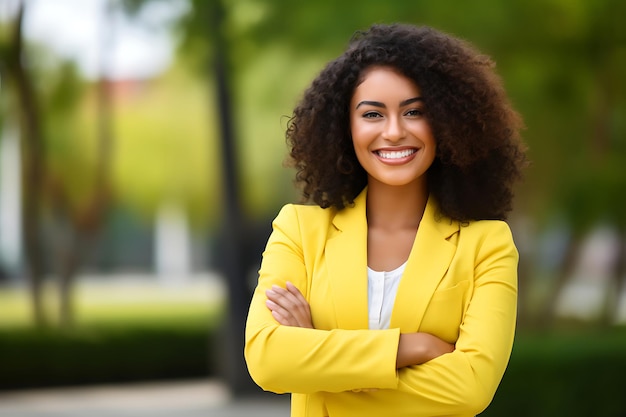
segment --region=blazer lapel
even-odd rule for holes
[[[390,328],[400,328],[402,333],[418,331],[427,306],[436,288],[445,274],[451,262],[457,247],[447,239],[459,230],[459,223],[444,217],[437,219],[437,209],[433,199],[429,199],[413,245],[404,274],[401,279],[395,301],[390,324]]]
[[[367,270],[367,231],[366,208],[366,191],[364,191],[355,199],[353,207],[348,207],[338,212],[333,219],[333,224],[336,228],[335,235],[327,241],[325,254],[332,291],[332,300],[336,314],[338,328],[347,329],[368,329]]]

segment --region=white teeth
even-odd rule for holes
[[[381,157],[385,159],[398,159],[406,157],[416,152],[416,150],[414,149],[405,149],[407,150],[397,151],[377,151],[376,153]]]

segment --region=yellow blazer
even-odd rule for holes
[[[378,417],[476,416],[489,404],[504,373],[512,347],[516,317],[518,255],[509,227],[502,221],[479,221],[463,224],[438,215],[435,202],[430,199],[419,227],[396,297],[389,330],[368,330],[366,190],[357,197],[354,206],[338,211],[314,206],[286,205],[276,218],[264,254],[246,325],[245,357],[251,377],[264,389],[278,393],[292,393],[291,415],[295,417],[341,416]],[[265,291],[275,284],[285,287],[286,280],[295,284],[310,303],[315,330],[278,325],[265,305]],[[423,364],[395,370],[399,334],[418,331],[431,333],[455,345],[455,351]]]

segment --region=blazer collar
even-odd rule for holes
[[[330,284],[332,288],[332,300],[334,304],[337,320],[337,327],[344,329],[368,329],[367,246],[366,190],[364,190],[356,198],[353,205],[337,212],[333,219],[333,224],[336,229],[331,238],[327,241],[325,254],[329,273]]]
[[[367,260],[367,230],[366,207],[367,187],[356,198],[353,205],[337,212],[332,222],[336,229],[327,242],[325,255],[327,263],[338,327],[344,329],[368,329]],[[391,328],[399,327],[402,332],[417,331],[423,315],[432,294],[447,270],[457,246],[447,240],[459,230],[459,224],[445,217],[438,218],[437,206],[433,198],[429,199],[411,251],[407,265],[399,286],[391,321]]]
[[[419,331],[420,325],[426,309],[434,292],[444,276],[456,252],[456,244],[452,242],[450,238],[459,231],[459,223],[439,214],[437,205],[431,195],[428,202],[411,250],[407,264],[399,285],[392,313],[390,328],[400,328],[402,333]]]

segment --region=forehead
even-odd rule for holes
[[[390,96],[398,95],[403,96],[409,96],[413,97],[420,94],[420,90],[417,84],[411,79],[402,74],[400,71],[392,67],[382,66],[375,66],[366,69],[362,74],[360,81],[357,85],[353,94],[353,99],[367,95]]]

